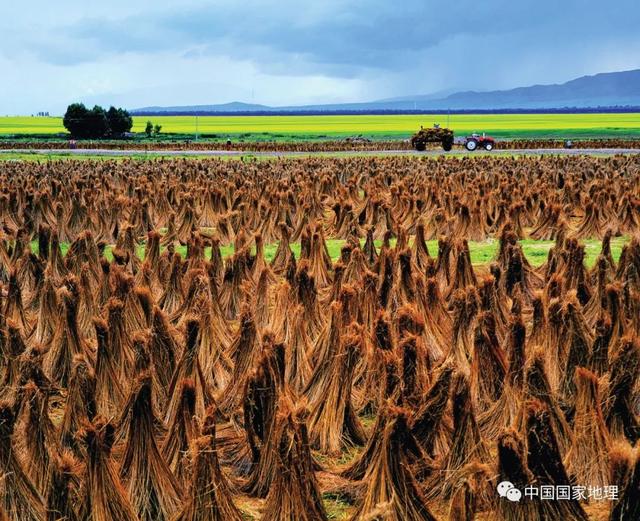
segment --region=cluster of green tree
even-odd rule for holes
[[[151,121],[147,121],[145,129],[145,133],[149,138],[153,136],[157,136],[160,134],[162,127],[161,125],[157,124],[156,123],[155,127]]]
[[[75,103],[69,105],[63,119],[63,123],[66,128],[74,138],[83,139],[118,138],[131,130],[133,123],[132,117],[126,109],[111,107],[107,110],[97,105],[91,109],[87,109],[83,103]]]

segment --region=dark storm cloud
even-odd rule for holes
[[[43,68],[48,69],[47,88],[37,91],[43,100],[59,98],[48,94],[55,79],[58,90],[72,97],[75,89],[88,95],[122,96],[133,105],[148,103],[137,89],[143,83],[149,93],[166,92],[167,104],[228,101],[256,87],[262,103],[289,104],[294,96],[299,101],[359,101],[445,89],[475,88],[480,89],[509,88],[522,85],[566,81],[579,75],[640,67],[640,11],[636,0],[597,2],[589,0],[416,0],[412,2],[372,0],[243,0],[113,0],[88,7],[85,0],[32,0],[30,12],[12,5],[0,21],[0,64],[9,77],[27,78],[33,89],[38,88]],[[179,87],[187,76],[214,87],[210,94],[203,85],[197,95]],[[4,82],[5,93],[21,93],[20,86]],[[15,104],[11,101],[2,104],[12,111]]]
[[[504,46],[486,51],[497,59],[515,55],[520,51],[510,43],[522,44],[518,35],[530,35],[529,45],[544,48],[575,44],[578,40],[607,36],[623,37],[637,32],[636,0],[605,3],[599,2],[543,0],[520,2],[514,0],[393,2],[375,0],[327,3],[327,8],[310,15],[304,3],[279,2],[271,5],[257,1],[225,3],[189,8],[181,8],[111,20],[85,19],[68,28],[69,34],[95,45],[99,53],[146,52],[197,46],[199,53],[223,53],[241,59],[253,59],[259,65],[269,68],[277,64],[308,69],[310,65],[328,68],[346,75],[357,75],[362,68],[397,70],[410,66],[421,53],[460,36],[481,39],[491,36],[503,37]]]
[[[264,2],[247,2],[182,9],[112,20],[82,19],[67,29],[68,34],[95,46],[98,52],[112,53],[129,52],[152,52],[172,48],[197,46],[200,53],[224,53],[242,59],[250,57],[266,67],[280,63],[303,67],[311,64],[355,74],[362,68],[393,69],[403,68],[415,54],[460,34],[479,35],[508,33],[513,30],[512,20],[522,16],[522,9],[510,1],[492,2],[501,15],[496,17],[477,7],[477,2],[457,2],[442,11],[440,2],[407,3],[400,5],[378,1],[339,2],[313,17],[305,16],[305,10],[297,11],[297,4],[282,4],[273,7],[265,6]]]

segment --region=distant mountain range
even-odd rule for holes
[[[540,85],[516,88],[510,90],[445,92],[400,97],[369,102],[275,107],[271,106],[238,102],[210,105],[160,107],[146,107],[133,110],[133,114],[180,114],[213,113],[223,114],[304,113],[401,112],[450,110],[455,111],[578,109],[640,107],[640,69],[621,72],[605,73],[581,77],[562,84]]]

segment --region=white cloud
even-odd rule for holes
[[[463,0],[445,5],[439,0],[397,4],[382,0],[328,0],[304,5],[292,0],[200,1],[114,0],[89,6],[84,0],[32,1],[28,9],[16,2],[4,7],[0,23],[0,67],[4,77],[0,85],[0,113],[61,112],[68,103],[77,99],[135,107],[152,105],[207,104],[236,100],[277,105],[360,101],[453,88],[494,89],[537,83],[562,82],[583,74],[640,67],[639,15],[634,0],[621,0],[613,5],[598,4],[585,11],[580,0],[543,0],[516,2],[509,0],[485,0],[479,10],[477,1]]]

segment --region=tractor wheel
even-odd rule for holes
[[[472,151],[476,150],[477,146],[477,141],[473,139],[471,139],[466,142],[465,146],[468,151]]]
[[[484,145],[485,150],[489,151],[493,150],[494,146],[493,143],[489,142],[486,142]]]
[[[452,150],[452,145],[453,145],[452,141],[448,140],[444,140],[443,142],[442,140],[442,147],[444,151],[448,151],[447,152]]]
[[[425,151],[426,149],[426,143],[422,141],[416,141],[414,145],[415,150],[420,151]]]

